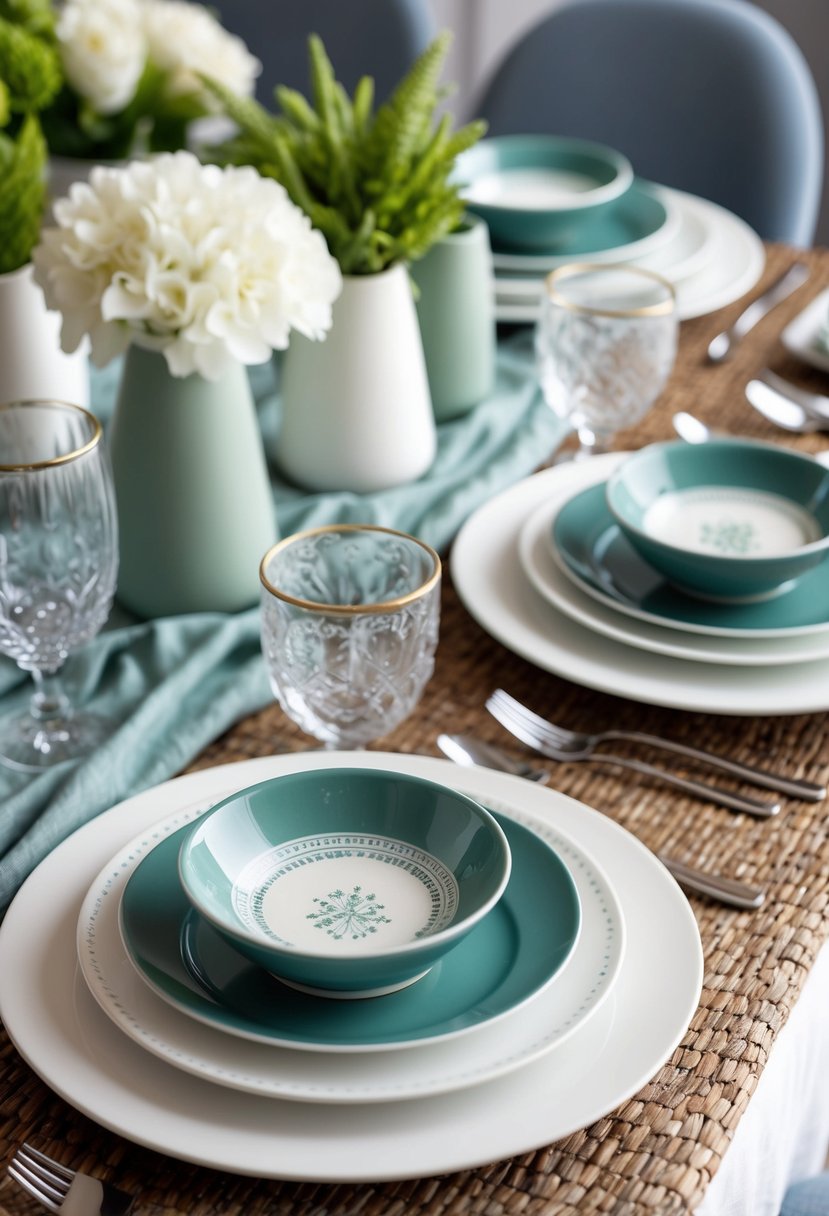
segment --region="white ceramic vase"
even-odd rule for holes
[[[345,277],[342,294],[335,303],[333,324],[324,342],[313,342],[295,333],[283,359],[281,377],[282,418],[273,453],[276,463],[291,480],[311,490],[370,493],[414,481],[430,467],[436,451],[436,434],[422,343],[411,286],[405,266],[397,265],[377,275]]]
[[[53,398],[84,406],[89,405],[90,387],[86,342],[73,354],[63,353],[60,344],[61,314],[47,309],[42,291],[33,279],[31,263],[17,270],[0,275],[0,402],[34,398]]]

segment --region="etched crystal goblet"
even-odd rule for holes
[[[411,713],[433,671],[439,630],[441,563],[433,548],[402,532],[371,525],[333,525],[297,533],[277,543],[263,558],[260,569],[262,589],[262,647],[273,692],[287,716],[329,748],[359,748],[392,730]]]
[[[13,767],[36,770],[88,753],[109,732],[109,722],[95,715],[74,709],[61,684],[60,672],[68,656],[98,633],[110,613],[116,584],[118,555],[115,497],[99,421],[82,407],[53,400],[31,400],[0,405],[0,652],[12,658],[35,682],[28,711],[0,720],[0,760]]]
[[[572,458],[579,459],[606,450],[617,432],[641,420],[664,388],[674,364],[677,344],[678,320],[673,286],[656,273],[634,266],[575,263],[560,267],[547,277],[535,337],[537,371],[545,400],[559,418],[569,423],[579,438],[579,447]]]

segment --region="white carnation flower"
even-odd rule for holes
[[[63,313],[62,346],[68,352],[76,349],[84,334],[89,335],[93,360],[99,367],[134,341],[163,351],[172,375],[185,376],[194,372],[216,380],[230,361],[265,363],[273,350],[287,347],[292,328],[315,340],[323,337],[331,325],[333,303],[341,289],[341,274],[320,233],[291,201],[282,186],[247,167],[203,165],[189,152],[176,152],[118,169],[96,167],[87,183],[78,183],[54,207],[55,226],[44,230],[33,256],[36,277],[49,307]]]
[[[168,89],[172,95],[195,92],[205,93],[197,72],[214,78],[237,95],[251,95],[262,66],[261,62],[250,53],[243,40],[225,30],[205,7],[185,0],[142,0],[145,33],[152,62],[169,74]],[[205,97],[205,103],[212,106],[212,100]]]
[[[132,100],[147,60],[147,47],[139,0],[68,0],[60,11],[56,27],[60,55],[65,75],[70,86],[100,114],[118,113]]]

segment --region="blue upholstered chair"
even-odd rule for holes
[[[475,109],[490,121],[490,134],[545,132],[596,139],[626,152],[640,176],[712,199],[743,217],[763,238],[807,246],[813,239],[822,190],[823,124],[814,80],[799,47],[776,20],[745,0],[567,0],[520,40],[496,69]]]
[[[374,76],[376,99],[384,99],[436,32],[427,0],[217,0],[209,0],[226,28],[242,37],[264,65],[257,86],[257,96],[264,105],[272,106],[274,85],[285,84],[308,93],[307,40],[310,31],[321,35],[339,78],[350,92],[362,74]]]

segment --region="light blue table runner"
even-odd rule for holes
[[[47,853],[82,824],[125,798],[175,775],[233,723],[268,704],[271,696],[260,651],[258,607],[235,615],[199,614],[138,622],[116,606],[106,630],[65,665],[65,684],[75,702],[113,718],[118,725],[111,738],[90,757],[35,776],[0,767],[0,914],[5,909],[22,881]],[[440,426],[437,456],[428,474],[415,484],[366,496],[343,493],[308,494],[273,475],[273,486],[281,535],[329,522],[371,522],[416,534],[443,552],[467,516],[494,494],[532,472],[550,454],[562,437],[562,427],[542,400],[533,374],[530,336],[525,330],[500,346],[496,386],[491,397],[466,416]],[[278,424],[278,405],[272,366],[251,368],[251,379],[264,435]],[[25,706],[32,686],[9,660],[0,658],[0,714]],[[93,408],[106,422],[114,400],[119,372],[117,364],[93,375]]]

